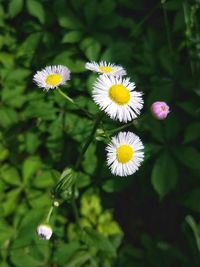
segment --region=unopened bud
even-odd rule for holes
[[[45,240],[49,240],[51,237],[53,232],[51,227],[49,225],[45,224],[42,224],[38,226],[37,229],[37,234],[40,239]]]
[[[170,112],[169,107],[165,102],[157,101],[158,102],[154,102],[151,106],[151,111],[154,117],[159,120],[164,120],[167,116],[169,112]]]

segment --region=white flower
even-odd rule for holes
[[[131,82],[129,78],[115,77],[114,76],[100,75],[94,85],[92,93],[93,99],[97,105],[99,105],[100,109],[104,110],[112,119],[117,119],[121,122],[125,122],[130,121],[136,118],[140,113],[141,108],[142,110],[143,104],[142,93],[134,91],[135,87],[135,83]]]
[[[131,175],[137,171],[144,157],[143,149],[144,147],[139,137],[133,133],[131,132],[121,132],[116,136],[112,137],[111,143],[106,147],[107,155],[107,165],[110,167],[112,174],[120,176],[126,176]]]
[[[37,85],[39,87],[43,88],[47,90],[57,88],[57,87],[66,83],[66,81],[70,79],[70,71],[67,67],[60,65],[56,65],[58,66],[48,66],[41,70],[42,71],[37,71],[33,78],[33,80]]]
[[[49,225],[45,224],[42,224],[38,226],[37,229],[37,235],[38,235],[40,239],[47,240],[49,240],[51,238],[52,234],[52,229]]]
[[[85,68],[90,70],[96,72],[103,74],[109,75],[118,76],[126,75],[126,73],[125,69],[121,66],[110,63],[104,62],[106,61],[101,61],[99,64],[95,62],[90,62],[86,63]]]

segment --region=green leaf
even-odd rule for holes
[[[20,185],[21,183],[21,181],[18,170],[17,169],[13,167],[8,165],[4,165],[3,167],[2,165],[1,171],[0,173],[2,178],[7,184],[14,185]]]
[[[39,208],[50,207],[52,202],[51,198],[49,197],[48,193],[44,193],[43,191],[37,190],[27,190],[28,196],[27,194],[27,199],[31,207],[34,208],[38,209]]]
[[[14,63],[14,55],[6,52],[0,52],[0,62],[7,68],[13,67]]]
[[[5,87],[2,92],[2,101],[9,106],[13,108],[19,108],[23,105],[26,100],[26,95],[25,97],[24,90],[25,88],[22,86],[16,86],[16,82],[13,80],[11,85],[7,88]],[[11,82],[11,79],[8,81]],[[23,82],[25,81],[23,80],[22,80]],[[14,89],[13,87],[14,85]],[[20,77],[19,78],[20,80]]]
[[[188,224],[191,228],[193,232],[194,236],[196,240],[197,247],[200,253],[200,225],[197,225],[197,224],[192,216],[188,215],[185,219]]]
[[[27,3],[27,7],[29,14],[35,17],[43,24],[45,20],[45,14],[43,6],[39,1],[33,0],[28,0]]]
[[[96,168],[97,163],[96,150],[96,146],[94,144],[90,144],[90,145],[84,157],[84,159],[82,163],[82,165],[85,171],[90,174],[94,173],[94,172]]]
[[[80,248],[80,243],[75,241],[73,243],[73,241],[68,244],[64,244],[57,249],[55,255],[55,261],[61,266],[66,266],[65,264],[69,263],[72,258],[73,258],[76,253]]]
[[[62,43],[76,43],[80,41],[82,37],[82,33],[78,31],[72,31],[67,33],[63,36],[62,41]]]
[[[189,208],[196,212],[200,213],[200,187],[193,189],[189,194],[184,201],[184,204]]]
[[[180,147],[175,150],[174,151],[175,156],[178,158],[181,163],[190,168],[199,170],[200,168],[200,163],[199,165],[200,159],[200,152],[196,149],[192,147],[187,146],[183,146],[181,147]]]
[[[42,165],[41,161],[40,161],[39,157],[35,156],[31,156],[25,160],[22,165],[22,170],[23,180],[26,182],[28,182],[33,175],[38,171],[39,171]]]
[[[1,231],[0,239],[0,243],[2,248],[4,244],[5,245],[6,240],[9,240],[15,233],[15,229],[12,228],[14,227],[10,227],[9,224],[6,223],[6,220],[4,223],[4,219],[3,221],[1,217],[0,226],[0,233]]]
[[[85,51],[85,54],[89,60],[98,60],[101,47],[101,45],[97,42],[95,42],[89,46]]]
[[[110,179],[105,181],[102,186],[103,190],[106,192],[110,193],[122,191],[123,189],[129,186],[132,182],[132,178],[127,177],[127,179],[122,181],[114,178],[115,179]]]
[[[8,11],[8,12],[11,18],[13,18],[18,15],[21,11],[22,10],[24,1],[22,0],[12,0],[9,2]]]
[[[189,124],[186,129],[185,131],[184,138],[183,142],[186,143],[188,143],[196,140],[199,139],[200,135],[200,123],[198,122],[192,122],[194,123]]]
[[[17,249],[19,250],[15,250],[11,251],[11,260],[16,267],[20,267],[24,266],[35,267],[42,266],[42,262],[36,259],[32,256],[27,253],[25,249]]]
[[[101,46],[99,42],[92,38],[85,38],[80,45],[81,50],[85,53],[86,57],[90,60],[98,60],[101,48]]]
[[[6,160],[9,156],[10,153],[9,150],[0,143],[0,161],[2,161]]]
[[[56,114],[57,108],[55,107],[54,106],[52,102],[43,102],[45,101],[38,99],[40,100],[30,102],[26,109],[24,110],[23,115],[26,118],[24,119],[35,118],[39,118],[43,120],[50,121],[56,119]]]
[[[28,132],[25,136],[25,141],[26,151],[30,153],[30,154],[34,154],[38,148],[41,143],[41,141],[37,135],[36,133]]]
[[[3,209],[3,216],[7,216],[14,212],[16,209],[18,204],[18,200],[17,202],[20,192],[21,194],[21,188],[16,188],[18,189],[15,189],[11,191],[6,194],[6,198],[3,201],[2,207]]]
[[[85,174],[86,173],[78,172],[77,175],[76,184],[78,188],[82,188],[88,186],[91,182],[90,176]]]
[[[85,228],[86,235],[85,238],[86,238],[85,241],[87,243],[91,246],[95,246],[99,251],[102,251],[109,255],[111,257],[115,257],[116,255],[116,253],[115,248],[108,238],[99,233],[95,230],[91,228]]]
[[[18,119],[18,117],[16,111],[10,108],[5,107],[0,109],[0,118],[1,118],[0,122],[0,126],[2,126],[4,128],[8,128],[17,123]]]
[[[96,2],[98,1],[94,0],[92,1],[87,1],[84,6],[83,8],[83,12],[86,20],[88,24],[90,24],[94,22],[96,23],[95,19],[97,16],[98,8],[96,8],[98,3]]]
[[[74,255],[67,264],[67,265],[64,266],[67,267],[73,267],[82,266],[86,265],[84,263],[88,262],[88,260],[93,256],[86,251],[79,251],[74,254]]]
[[[176,165],[175,163],[168,153],[164,152],[156,161],[153,168],[151,177],[151,181],[154,188],[161,198],[162,198],[168,193],[175,188],[177,182],[178,176]]]
[[[67,133],[75,140],[79,142],[80,142],[87,137],[90,132],[91,128],[91,122],[85,118],[72,114],[69,113],[65,115],[65,123],[64,125]]]
[[[45,189],[52,187],[58,179],[60,173],[54,170],[45,170],[43,171],[41,170],[34,179],[33,184],[36,188]]]

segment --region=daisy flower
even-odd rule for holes
[[[110,63],[104,62],[106,61],[101,61],[99,64],[93,61],[94,62],[90,62],[86,63],[85,68],[94,72],[98,72],[99,73],[108,75],[121,76],[126,75],[126,73],[125,69],[121,66]]]
[[[142,109],[143,105],[142,93],[134,91],[135,87],[135,83],[131,82],[129,78],[115,77],[114,76],[100,75],[94,85],[93,89],[92,94],[93,99],[100,109],[105,111],[111,119],[117,119],[121,122],[125,122],[125,123],[134,119],[140,114],[140,110]]]
[[[37,71],[33,78],[33,80],[36,84],[38,87],[43,88],[46,90],[57,88],[57,87],[66,83],[66,81],[70,79],[70,71],[67,67],[60,65],[56,65],[58,66],[48,66],[41,70],[42,71]]]
[[[107,164],[111,170],[112,174],[120,176],[126,176],[131,175],[137,171],[144,157],[143,149],[144,147],[139,137],[133,133],[131,132],[121,132],[116,136],[112,137],[110,144],[106,147],[107,155]]]

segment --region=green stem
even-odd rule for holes
[[[74,195],[71,201],[71,203],[74,215],[76,222],[76,223],[79,227],[80,229],[79,216],[77,205],[75,199]]]
[[[155,5],[148,13],[136,26],[134,30],[131,35],[133,36],[142,25],[150,18],[156,9],[159,5],[159,3],[155,4]]]
[[[71,98],[62,91],[60,91],[62,90],[58,88],[57,90],[60,94],[61,95],[70,102],[74,104],[75,104],[75,103],[72,98]]]
[[[102,115],[102,113],[98,113],[96,118],[93,128],[90,135],[86,141],[82,149],[78,159],[75,165],[75,171],[76,169],[77,171],[80,166],[82,159],[90,144],[92,142],[97,129],[101,121]]]
[[[192,37],[190,36],[191,34],[191,30],[189,25],[189,21],[187,9],[188,9],[187,4],[188,3],[184,1],[182,5],[183,5],[183,8],[184,18],[186,30],[185,34],[186,38],[186,44],[188,52],[189,59],[190,63],[190,67],[192,76],[194,76],[194,66],[189,53],[190,45],[188,39],[188,38]]]
[[[79,168],[83,157],[92,141],[93,141],[94,136],[99,125],[101,121],[102,115],[103,114],[97,114],[97,116],[92,130],[91,133],[83,146],[83,147],[75,165],[75,170],[77,171]],[[75,219],[77,224],[79,228],[81,228],[80,226],[79,219],[79,215],[77,205],[75,200],[75,196],[76,184],[74,184],[72,188],[72,198],[71,203],[74,214]]]
[[[45,222],[49,223],[50,218],[54,208],[54,206],[52,205],[47,215]]]
[[[173,55],[173,50],[171,37],[169,28],[169,24],[168,20],[167,13],[164,7],[164,1],[162,4],[162,8],[164,17],[164,21],[167,35],[168,44],[171,55]]]
[[[91,118],[93,118],[93,114],[92,114],[83,108],[78,105],[75,101],[66,94],[59,88],[57,90],[61,96],[62,96],[66,99],[71,103],[74,105],[88,117]]]
[[[133,122],[131,122],[127,124],[111,130],[106,131],[110,134],[111,134],[122,130],[127,128],[128,127],[132,126],[133,124]]]

